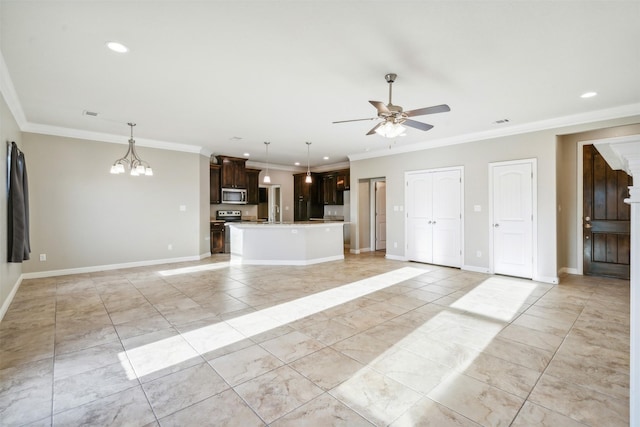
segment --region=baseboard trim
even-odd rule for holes
[[[298,266],[305,266],[334,261],[344,260],[344,255],[334,256],[321,258],[317,258],[305,260],[246,260],[242,258],[242,256],[232,254],[230,258],[230,265],[257,265]]]
[[[350,249],[350,253],[355,254],[359,254],[367,252],[369,252],[372,250],[369,248],[362,248],[360,249]]]
[[[579,275],[577,268],[574,268],[564,267],[559,270],[558,275],[567,274]]]
[[[23,275],[21,275],[16,282],[12,288],[11,291],[5,300],[5,301],[0,309],[0,322],[4,317],[4,316],[8,310],[10,305],[12,302],[21,284],[23,279]]]
[[[464,265],[461,267],[461,271],[462,270],[481,273],[490,274],[490,272],[489,268],[469,265]]]
[[[401,261],[407,261],[407,258],[403,256],[394,255],[386,254],[385,257],[387,259]]]
[[[532,280],[544,283],[554,284],[558,284],[559,283],[559,279],[556,275],[555,277],[549,276],[533,276]]]
[[[104,265],[84,267],[68,269],[54,270],[40,272],[24,273],[22,274],[21,278],[30,279],[42,278],[66,275],[90,273],[102,271],[113,270],[127,268],[142,267],[162,264],[166,264],[191,261],[198,261],[212,255],[209,252],[204,254],[194,256],[175,258],[141,261],[117,264]]]

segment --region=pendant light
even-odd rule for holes
[[[268,149],[270,142],[265,141],[264,143],[266,148],[266,158],[267,166],[266,173],[263,179],[263,183],[268,184],[272,183],[269,175],[269,154]]]
[[[309,160],[309,153],[311,142],[306,142],[307,146],[307,152],[308,150],[307,157],[307,167],[308,165],[306,177],[305,179],[305,183],[312,183],[312,179],[310,171]]]
[[[141,159],[137,154],[135,148],[135,142],[133,138],[133,128],[137,124],[130,122],[128,124],[131,129],[131,135],[129,141],[129,147],[124,157],[116,160],[110,169],[110,173],[115,174],[120,174],[125,172],[125,163],[130,168],[130,175],[135,176],[143,175],[152,176],[153,172],[149,164]]]

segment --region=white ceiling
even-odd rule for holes
[[[416,145],[423,147],[485,135],[508,133],[549,123],[620,114],[640,114],[640,1],[207,1],[0,1],[0,46],[29,130],[63,134],[104,133],[125,144],[129,131],[126,122],[136,121],[135,136],[140,146],[167,142],[202,147],[203,151],[242,157],[247,151],[252,161],[265,162],[264,141],[270,141],[270,162],[288,165],[298,160],[306,166],[306,141],[311,141],[311,166],[344,162],[350,154],[369,156],[379,150],[388,153]],[[409,129],[406,136],[391,140],[365,135],[376,121],[331,124],[337,120],[376,117],[369,100],[388,101],[388,87],[383,75],[390,72],[398,73],[392,100],[406,110],[447,103],[452,112],[415,118],[436,126],[428,132]],[[131,49],[125,55],[106,50],[106,41],[119,41]],[[581,93],[597,90],[599,96],[581,100]],[[84,110],[100,113],[98,117],[83,116]],[[494,121],[507,118],[511,122],[498,126]]]

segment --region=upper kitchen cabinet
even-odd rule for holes
[[[336,187],[337,191],[345,191],[350,189],[350,171],[348,170],[344,170],[342,171],[338,171],[336,177]]]
[[[322,181],[323,205],[343,205],[343,193],[337,191],[337,174],[333,173],[327,173],[322,176]]]
[[[219,155],[217,156],[218,161],[221,166],[220,185],[223,188],[247,188],[246,165],[246,159],[245,159]]]
[[[259,176],[260,170],[256,169],[251,169],[247,168],[246,171],[247,198],[247,204],[259,204]]]
[[[221,165],[210,164],[210,204],[221,204],[220,181],[220,175]]]

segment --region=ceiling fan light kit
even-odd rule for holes
[[[377,134],[389,138],[393,138],[403,135],[406,129],[404,126],[410,127],[424,131],[430,130],[434,126],[429,124],[413,120],[408,118],[423,115],[432,114],[451,111],[449,106],[445,104],[406,111],[400,106],[392,104],[392,85],[397,77],[395,73],[389,73],[385,75],[385,79],[389,85],[389,101],[386,105],[382,102],[378,101],[368,101],[375,107],[378,112],[378,118],[382,120],[365,135]],[[371,118],[337,121],[332,123],[342,123],[355,121],[374,120],[377,118]]]
[[[405,127],[398,123],[386,122],[380,126],[376,127],[375,132],[380,135],[387,138],[394,138],[398,136],[404,136],[406,129]]]

